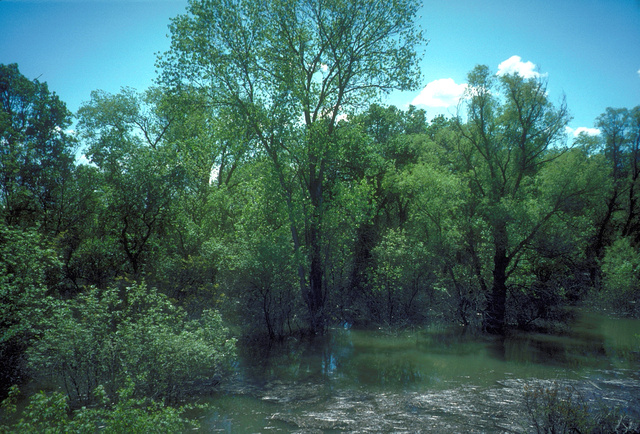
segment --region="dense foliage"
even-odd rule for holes
[[[174,306],[165,296],[141,284],[119,288],[110,288],[101,291],[92,288],[56,309],[48,320],[51,324],[28,350],[29,365],[35,375],[56,376],[73,403],[89,404],[93,390],[100,385],[112,396],[128,378],[132,383],[136,395],[175,401],[182,397],[188,383],[196,381],[215,381],[225,362],[234,351],[234,340],[228,338],[219,313],[205,310],[199,320],[187,320],[183,310]]]
[[[571,115],[564,102],[550,102],[544,78],[494,74],[486,65],[473,68],[457,117],[427,119],[427,113],[411,106],[407,111],[375,104],[376,97],[390,89],[415,89],[419,82],[417,49],[424,41],[414,23],[417,1],[191,1],[185,14],[172,20],[170,51],[160,56],[158,86],[141,92],[126,88],[116,95],[96,90],[77,113],[76,134],[69,130],[73,116],[45,83],[23,77],[16,65],[0,65],[0,348],[3,390],[36,374],[64,390],[65,396],[39,397],[32,406],[50,399],[54,408],[94,403],[96,389],[116,398],[123,384],[129,384],[126,399],[160,398],[176,402],[195,384],[216,384],[232,358],[234,342],[221,316],[238,336],[266,336],[272,340],[299,333],[318,334],[334,323],[404,325],[439,321],[456,322],[500,334],[513,327],[544,328],[563,318],[565,305],[588,302],[631,316],[640,314],[640,108],[609,109],[595,121],[602,134],[571,138],[564,132]],[[90,163],[75,164],[78,145]]]
[[[133,385],[129,385],[117,392],[117,399],[112,401],[101,386],[94,391],[97,404],[91,407],[83,407],[73,414],[70,410],[67,397],[58,391],[48,395],[42,391],[30,397],[26,407],[14,423],[0,425],[0,433],[94,433],[98,431],[106,433],[169,433],[184,432],[190,429],[197,429],[197,423],[182,416],[190,408],[182,407],[176,409],[162,405],[162,403],[145,398],[137,399],[132,396]],[[9,391],[9,396],[2,404],[3,409],[8,417],[15,417],[19,392],[16,386]]]

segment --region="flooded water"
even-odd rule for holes
[[[525,385],[557,385],[570,386],[596,405],[614,407],[638,419],[640,414],[640,321],[613,319],[592,315],[581,315],[567,334],[552,336],[540,334],[520,333],[504,338],[495,338],[467,333],[455,328],[405,331],[391,334],[383,331],[335,329],[322,338],[307,342],[290,342],[269,348],[242,348],[238,373],[226,384],[225,390],[210,398],[211,410],[202,418],[203,430],[210,432],[475,432],[530,432],[531,428],[523,412],[523,393]]]

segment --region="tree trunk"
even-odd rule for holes
[[[506,226],[502,225],[496,230],[495,241],[495,248],[493,278],[492,290],[486,312],[485,323],[485,328],[488,333],[495,334],[504,334],[507,288],[506,284],[507,274],[507,268],[509,263],[509,259],[507,255],[507,243]]]
[[[312,241],[310,246],[311,252],[309,281],[310,279],[309,293],[307,298],[307,302],[309,311],[311,332],[315,334],[323,333],[324,329],[324,304],[323,275],[322,264],[319,244],[316,238],[317,234],[312,234]]]
[[[312,211],[311,218],[308,224],[308,236],[307,240],[310,257],[309,282],[309,290],[306,300],[310,316],[309,321],[311,332],[315,334],[322,334],[324,331],[324,292],[323,288],[324,274],[321,250],[321,225],[323,209],[323,194],[322,175],[316,175],[315,163],[310,169],[309,193],[312,206]]]

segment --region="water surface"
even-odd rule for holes
[[[333,329],[326,336],[309,341],[293,341],[269,347],[241,348],[237,374],[226,383],[225,390],[209,398],[211,409],[203,418],[203,428],[209,432],[525,432],[531,430],[523,413],[522,397],[524,385],[565,384],[574,387],[587,399],[598,405],[616,406],[634,417],[640,417],[640,321],[581,314],[568,332],[560,335],[517,333],[505,338],[496,338],[473,334],[460,328],[434,328],[391,333],[380,330]]]

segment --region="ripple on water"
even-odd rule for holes
[[[638,416],[637,412],[640,407],[640,381],[636,379],[591,378],[587,381],[573,380],[508,379],[498,382],[492,387],[478,387],[468,386],[428,392],[374,393],[361,390],[344,390],[321,394],[324,399],[310,399],[304,391],[314,390],[319,393],[318,384],[276,385],[263,396],[287,405],[267,416],[267,422],[276,421],[287,424],[292,432],[472,432],[495,433],[512,432],[530,432],[531,428],[523,410],[523,390],[525,385],[573,387],[595,405],[605,403],[627,409],[627,414]],[[288,399],[294,395],[297,399]]]

